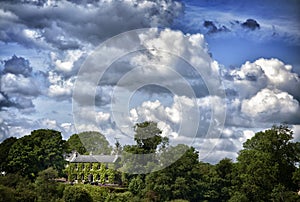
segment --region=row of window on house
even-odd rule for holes
[[[87,168],[91,169],[89,170],[93,169],[93,163],[90,163],[88,167],[87,165]],[[81,169],[85,169],[86,168],[86,164],[84,163],[82,163],[81,168]],[[79,167],[79,163],[75,163],[75,169],[78,169]],[[97,169],[100,169],[101,165],[101,164],[98,163],[97,165]],[[106,162],[105,166],[106,170],[108,168],[108,164]]]
[[[97,174],[94,179],[94,176],[91,174],[89,174],[88,177],[88,181],[93,182],[94,180],[98,180],[99,182],[100,178],[100,176],[101,175]],[[81,174],[80,176],[76,174],[74,174],[74,180],[80,180],[78,179],[83,180],[85,179],[84,174]],[[104,176],[105,181],[108,181],[108,177],[105,173],[105,178]]]

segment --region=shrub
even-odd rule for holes
[[[68,186],[65,188],[63,198],[65,202],[91,202],[93,201],[92,198],[87,190],[82,187],[78,186],[74,185],[76,186]]]

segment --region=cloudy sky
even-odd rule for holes
[[[123,145],[132,143],[133,134],[132,127],[135,123],[149,120],[157,122],[164,135],[169,137],[172,144],[183,143],[196,147],[200,152],[201,160],[214,163],[225,157],[235,158],[244,141],[256,132],[284,122],[290,125],[295,132],[295,140],[300,142],[300,11],[300,3],[296,0],[255,0],[250,1],[228,0],[184,0],[180,1],[162,0],[71,0],[67,1],[35,0],[0,1],[0,142],[9,136],[21,137],[38,128],[46,128],[60,130],[66,140],[73,133],[89,130],[101,131],[113,145],[115,138],[119,138]]]

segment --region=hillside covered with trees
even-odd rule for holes
[[[256,133],[254,137],[246,141],[235,162],[231,159],[225,158],[214,165],[199,161],[199,155],[196,149],[182,144],[174,146],[169,145],[168,139],[161,136],[161,131],[157,128],[157,124],[152,122],[136,123],[134,140],[137,144],[121,146],[118,141],[113,149],[103,135],[100,139],[93,136],[94,132],[87,132],[72,135],[68,140],[63,140],[60,132],[46,129],[34,130],[31,134],[18,139],[12,136],[0,143],[0,169],[2,173],[0,177],[0,201],[6,202],[13,201],[64,201],[68,202],[93,201],[114,201],[119,202],[124,201],[170,201],[184,202],[188,201],[195,202],[201,201],[222,202],[228,201],[233,202],[268,201],[300,201],[300,197],[297,192],[300,188],[300,171],[299,167],[300,153],[300,142],[293,142],[293,131],[285,125],[275,126],[268,130]],[[87,154],[91,151],[96,154],[124,154],[122,160],[116,166],[120,176],[119,186],[99,186],[88,184],[76,184],[57,182],[59,178],[66,177],[64,155],[75,150],[81,154]],[[155,153],[163,163],[175,157],[165,155],[184,151],[183,155],[174,163],[167,166],[162,170],[145,174],[130,174],[137,166],[130,163],[125,154],[148,154]],[[150,156],[146,164],[140,163],[139,169],[148,171],[155,170],[155,160]],[[159,151],[168,151],[167,153]]]

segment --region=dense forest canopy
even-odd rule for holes
[[[0,145],[0,168],[2,174],[0,178],[0,201],[179,201],[228,201],[232,202],[249,201],[300,201],[300,197],[297,193],[300,188],[300,172],[299,168],[300,152],[300,142],[293,142],[293,131],[286,125],[275,126],[270,129],[256,133],[254,137],[246,141],[235,162],[227,157],[214,165],[199,161],[198,153],[195,148],[180,144],[175,146],[168,145],[168,139],[161,136],[161,131],[153,121],[136,124],[134,140],[137,144],[121,146],[118,141],[113,149],[104,136],[95,132],[86,132],[72,135],[67,141],[63,140],[60,132],[46,129],[34,130],[31,134],[18,139],[13,137],[4,140]],[[64,159],[64,154],[75,150],[81,154],[87,154],[91,151],[96,154],[113,154],[125,152],[135,154],[141,154],[154,153],[162,159],[173,160],[169,154],[184,151],[180,158],[163,170],[142,174],[120,173],[119,187],[95,186],[87,184],[81,184],[71,185],[67,183],[62,183],[55,181],[60,177],[67,177],[63,167],[68,163]],[[130,170],[133,166],[124,159],[115,166],[120,170]],[[144,165],[146,170],[156,166],[151,163]],[[90,144],[82,144],[83,141]],[[169,151],[169,153],[160,152],[163,151]],[[91,139],[87,142],[89,135]]]

